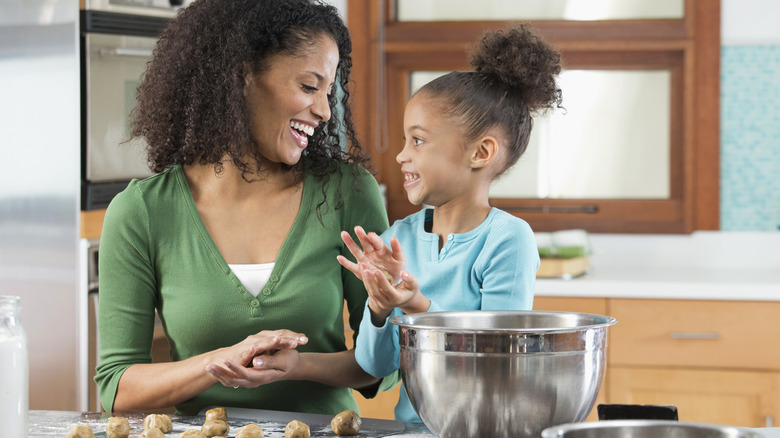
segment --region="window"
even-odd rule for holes
[[[655,3],[668,13],[645,12],[644,18],[624,14],[608,19],[572,19],[559,13],[575,4],[564,0],[542,3],[560,9],[554,16],[568,19],[539,19],[529,23],[562,53],[564,72],[561,77],[566,117],[554,113],[546,119],[536,119],[532,143],[515,171],[492,187],[491,204],[524,218],[537,231],[583,228],[593,232],[686,233],[696,230],[719,228],[719,2],[709,0],[642,2],[645,5]],[[452,13],[436,21],[411,16],[402,9],[409,2],[349,0],[348,23],[353,35],[356,123],[362,141],[368,145],[381,182],[387,185],[390,220],[401,218],[420,208],[408,203],[395,157],[401,147],[403,109],[412,89],[439,72],[468,69],[466,52],[485,31],[510,26],[488,14],[481,21],[458,21]],[[595,152],[592,146],[576,160],[571,152],[574,145],[562,123],[586,126],[589,122],[601,124],[588,134],[603,150]],[[602,109],[580,106],[586,93],[599,86]],[[616,2],[602,0],[603,11]],[[408,21],[397,20],[399,10]],[[539,5],[538,1],[513,2]]]

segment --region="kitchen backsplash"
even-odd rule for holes
[[[780,45],[735,45],[721,47],[721,168],[720,229],[726,231],[780,231]]]

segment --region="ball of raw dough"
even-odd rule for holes
[[[362,422],[361,417],[355,412],[351,410],[346,410],[334,416],[331,422],[331,427],[334,433],[339,436],[350,435],[356,435],[359,433]]]
[[[154,428],[147,429],[143,431],[141,435],[139,435],[139,438],[165,438],[165,434],[159,428],[153,427]]]
[[[126,418],[114,417],[109,417],[106,427],[106,433],[109,438],[128,438],[130,431],[130,427],[129,422]]]
[[[264,434],[263,430],[260,426],[256,424],[251,423],[246,425],[239,429],[236,435],[236,438],[264,438]]]
[[[200,430],[195,429],[191,429],[186,431],[179,435],[179,438],[207,438],[206,434],[204,433]]]
[[[224,421],[220,420],[209,420],[204,423],[201,429],[207,437],[225,436],[229,433],[229,428],[228,424]]]
[[[214,408],[206,411],[206,416],[205,421],[215,420],[219,420],[227,422],[227,416],[226,412],[224,408]]]
[[[310,438],[310,430],[308,425],[304,423],[297,420],[293,420],[287,424],[284,434],[284,438]]]
[[[91,428],[87,425],[75,425],[69,430],[67,434],[67,438],[94,438],[94,434]]]
[[[145,418],[144,423],[144,429],[146,430],[155,428],[160,429],[164,433],[168,433],[172,431],[172,422],[169,416],[164,414],[150,414]]]

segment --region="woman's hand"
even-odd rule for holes
[[[305,335],[287,330],[265,331],[248,337],[243,341],[233,346],[218,350],[222,353],[215,356],[220,358],[221,363],[215,362],[206,366],[206,370],[223,385],[236,388],[240,386],[250,388],[256,387],[282,379],[297,366],[298,358],[297,346],[306,344],[308,340]]]
[[[356,225],[355,233],[359,240],[362,248],[356,244],[348,232],[342,230],[341,237],[347,247],[357,261],[353,263],[341,255],[337,256],[339,263],[363,281],[363,270],[359,266],[364,263],[371,264],[377,269],[381,270],[391,283],[396,284],[401,281],[401,273],[405,267],[405,256],[399,241],[394,236],[391,240],[391,248],[387,247],[382,239],[374,232],[366,233],[362,227]]]

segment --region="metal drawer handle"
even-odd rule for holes
[[[671,337],[674,339],[679,339],[702,340],[715,340],[719,338],[719,334],[716,332],[672,332]]]
[[[105,57],[137,57],[148,58],[152,56],[153,52],[149,49],[139,49],[125,48],[116,47],[112,48],[100,48],[98,52],[100,56]]]

